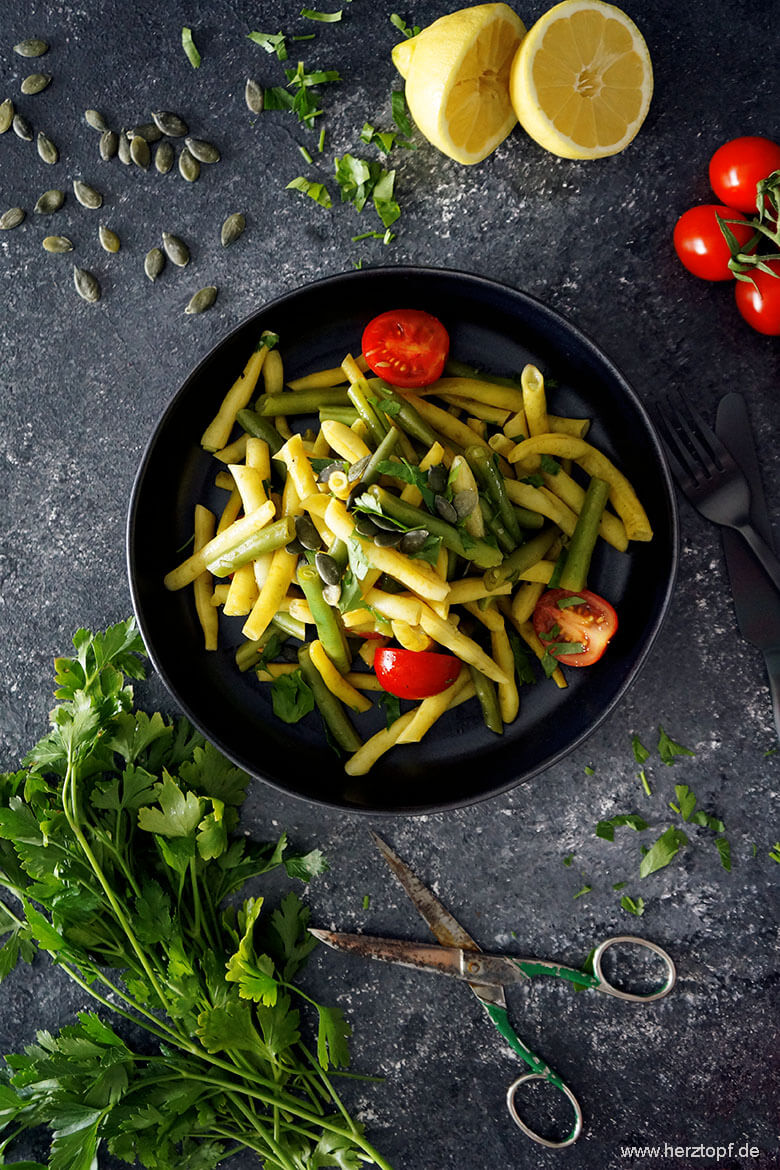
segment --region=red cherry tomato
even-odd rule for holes
[[[534,629],[545,647],[561,664],[578,667],[590,665],[600,659],[618,626],[617,614],[609,602],[589,590],[575,592],[557,588],[546,591],[539,600],[533,614]],[[580,651],[568,652],[556,650],[556,645],[578,643],[584,648]]]
[[[735,288],[735,299],[738,310],[747,323],[759,332],[768,335],[780,335],[780,262],[769,260],[767,265],[775,275],[771,275],[755,268],[750,273],[756,287],[750,282],[738,281]]]
[[[385,312],[371,320],[364,330],[362,338],[362,352],[371,370],[390,384],[404,388],[412,388],[428,385],[440,378],[449,350],[449,337],[445,328],[437,318],[421,310],[408,309]]]
[[[722,205],[706,204],[691,208],[680,217],[674,229],[673,240],[676,252],[683,265],[696,276],[709,281],[716,281],[733,279],[733,275],[728,266],[731,251],[715,216],[728,220],[745,220],[745,216],[739,211]],[[729,225],[740,245],[746,244],[753,234],[750,227]]]
[[[744,212],[757,214],[757,183],[780,168],[780,145],[764,137],[756,136],[744,136],[727,142],[714,153],[709,165],[709,179],[714,193],[724,204]]]
[[[385,690],[403,699],[422,699],[439,693],[456,681],[461,669],[461,661],[451,655],[425,651],[411,651],[404,648],[382,647],[376,653],[374,659],[374,670],[379,681]]]

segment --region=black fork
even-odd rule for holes
[[[700,513],[712,522],[732,528],[740,532],[776,587],[780,591],[780,561],[754,529],[750,520],[750,490],[745,476],[726,447],[690,403],[675,405],[668,396],[658,409],[661,434],[664,441],[673,474],[681,490]]]

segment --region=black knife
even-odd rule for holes
[[[744,637],[762,650],[766,663],[775,725],[780,739],[780,596],[738,533],[724,529],[722,536],[729,576],[739,627]],[[754,526],[772,549],[773,545],[772,531],[761,479],[759,465],[745,400],[739,393],[730,392],[721,399],[717,411],[716,432],[746,475],[751,491],[751,518]]]

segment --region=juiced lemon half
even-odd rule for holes
[[[648,111],[653,91],[653,72],[648,48],[638,28],[622,10],[601,0],[564,0],[546,13],[529,30],[517,52],[510,74],[511,101],[520,124],[542,147],[559,156],[574,159],[592,159],[612,155],[624,149],[636,135]]]
[[[414,37],[395,46],[392,53],[393,62],[406,81],[405,95],[411,116],[422,133],[437,148],[460,163],[476,164],[490,154],[511,131],[517,120],[509,95],[510,69],[518,47],[525,33],[525,26],[512,9],[504,3],[489,3],[459,10],[438,19]]]

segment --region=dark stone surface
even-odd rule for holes
[[[4,0],[0,17],[0,90],[60,147],[61,161],[50,167],[11,132],[0,139],[0,205],[27,207],[25,224],[0,236],[2,327],[0,424],[4,517],[0,556],[0,719],[3,767],[11,767],[46,728],[52,662],[78,626],[103,627],[131,610],[124,563],[124,522],[134,471],[156,419],[189,370],[225,333],[263,302],[306,281],[363,264],[420,262],[487,274],[540,297],[599,341],[648,405],[674,385],[712,416],[720,394],[735,387],[746,395],[758,439],[770,511],[778,512],[778,342],[750,332],[735,312],[730,289],[698,282],[680,269],[670,248],[671,225],[688,204],[709,199],[705,164],[719,143],[740,133],[778,134],[780,83],[769,40],[775,4],[755,0],[736,11],[723,0],[651,0],[629,8],[647,38],[655,68],[655,95],[646,124],[632,146],[616,158],[583,164],[555,159],[516,131],[485,164],[463,169],[424,144],[395,158],[402,215],[394,243],[350,241],[376,222],[338,204],[329,212],[282,188],[299,172],[329,178],[333,155],[357,150],[364,120],[388,126],[394,32],[384,5],[354,0],[340,24],[308,26],[294,3],[55,4],[37,0]],[[355,1030],[356,1068],[388,1078],[347,1090],[378,1145],[398,1170],[574,1166],[588,1170],[654,1165],[776,1167],[778,1075],[777,866],[767,854],[779,834],[776,745],[761,655],[739,638],[717,531],[682,503],[682,563],[673,606],[649,661],[624,701],[588,743],[531,783],[500,799],[445,815],[386,821],[379,827],[487,949],[506,949],[579,963],[601,937],[635,929],[667,946],[679,964],[679,989],[662,1003],[641,1008],[545,982],[510,992],[510,1011],[522,1037],[560,1072],[582,1100],[587,1130],[575,1150],[560,1154],[530,1145],[505,1115],[504,1090],[521,1070],[462,985],[322,952],[310,964],[310,987],[343,1006]],[[263,837],[284,825],[298,844],[322,846],[333,867],[307,894],[317,923],[415,938],[426,933],[372,848],[366,820],[308,807],[255,783],[246,806],[244,828]],[[153,108],[180,110],[196,134],[219,144],[223,160],[195,185],[99,160],[97,134],[82,122],[86,107],[98,107],[116,129],[143,120]],[[297,47],[309,67],[339,68],[345,81],[325,97],[326,151],[308,169],[296,148],[318,139],[282,113],[251,119],[242,100],[247,75],[271,85],[282,81],[280,64],[244,38],[252,28],[317,33]],[[670,867],[640,882],[638,841],[628,829],[611,844],[593,836],[598,818],[633,809],[662,829],[676,782],[691,785],[703,807],[725,820],[734,870],[724,872],[708,833],[693,828],[690,845]],[[41,960],[8,978],[0,993],[0,1045],[6,1053],[85,1006],[85,996]],[[697,754],[669,768],[650,761],[651,798],[640,789],[630,735],[653,745],[659,723]],[[149,284],[141,264],[163,229],[192,241],[193,263]],[[13,55],[12,44],[34,34],[52,45],[40,66],[55,78],[44,94],[19,98],[19,80],[39,66]],[[633,1144],[758,1148],[751,1158],[701,1152],[652,1158],[620,1152]],[[96,307],[80,302],[72,287],[72,261],[96,272],[105,292]],[[51,185],[68,189],[66,208],[45,223],[31,213],[36,197]],[[216,308],[199,319],[182,315],[192,291],[209,282],[221,286]],[[227,251],[218,244],[222,219],[239,208],[248,215],[246,236]],[[102,211],[81,209],[69,189],[78,176],[105,192]],[[193,27],[204,65],[194,73],[179,46],[183,24]],[[449,8],[439,2],[409,4],[401,14],[423,25]],[[39,242],[51,230],[73,238],[72,255],[47,256]],[[647,902],[641,921],[621,911],[614,882]],[[110,257],[97,244],[100,221],[119,231],[123,250]],[[171,707],[154,680],[141,689],[145,703]],[[533,2],[519,14],[530,24],[545,8]]]

